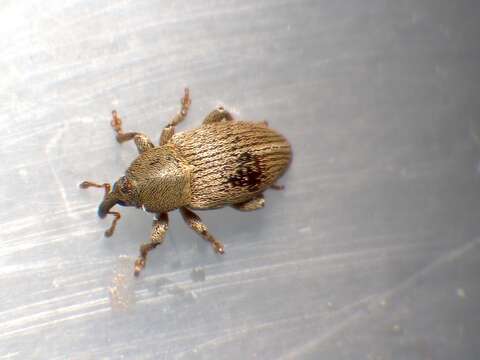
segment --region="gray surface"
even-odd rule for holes
[[[479,2],[438,0],[300,1],[94,1],[2,1],[0,8],[0,158],[2,162],[0,188],[0,359],[88,359],[111,358],[164,359],[478,359],[480,355],[479,286],[480,264],[480,83]],[[102,238],[108,223],[95,217],[102,192],[78,190],[81,180],[111,181],[119,177],[135,155],[133,144],[117,145],[109,125],[109,112],[116,107],[124,117],[126,129],[144,131],[157,140],[162,127],[177,110],[183,86],[191,87],[193,102],[189,119],[178,130],[197,127],[206,113],[221,102],[240,118],[266,120],[291,140],[295,155],[282,192],[267,191],[267,208],[249,215],[228,209],[199,214],[227,249],[222,258],[185,226],[177,212],[172,214],[167,242],[155,251],[141,279],[131,279],[131,267],[140,243],[148,238],[152,218],[139,210],[122,209],[123,218],[113,239]],[[126,301],[126,310],[116,303]]]

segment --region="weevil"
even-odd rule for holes
[[[110,228],[105,232],[105,236],[111,236],[121,215],[111,209],[116,205],[137,207],[154,214],[154,218],[150,241],[140,246],[140,254],[134,264],[134,273],[137,277],[145,266],[148,253],[162,243],[168,228],[168,212],[179,209],[184,220],[193,230],[210,243],[216,253],[224,254],[224,245],[213,237],[198,215],[193,210],[214,209],[229,206],[242,211],[252,211],[262,208],[265,203],[263,192],[268,188],[281,189],[275,182],[284,173],[290,162],[292,154],[290,145],[284,137],[268,127],[267,121],[258,122],[236,121],[230,112],[220,106],[208,114],[199,128],[182,132],[175,133],[175,128],[187,115],[191,102],[188,87],[181,100],[181,109],[164,128],[160,137],[159,146],[155,146],[145,134],[138,132],[123,132],[122,121],[116,111],[112,111],[111,125],[116,133],[116,138],[119,144],[133,139],[139,153],[138,157],[131,163],[124,175],[115,182],[112,189],[109,183],[99,184],[87,180],[79,184],[81,188],[96,187],[105,189],[104,198],[98,208],[98,216],[104,219],[108,213],[115,217]]]

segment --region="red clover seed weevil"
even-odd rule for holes
[[[200,218],[191,210],[200,209],[213,209],[229,206],[242,211],[251,211],[263,208],[265,201],[262,193],[268,188],[282,189],[275,182],[287,168],[292,156],[291,147],[284,137],[268,127],[267,122],[251,122],[234,120],[231,114],[221,106],[208,114],[199,128],[174,134],[175,128],[186,116],[191,103],[188,89],[185,89],[180,111],[163,130],[159,142],[159,146],[155,146],[145,134],[137,132],[123,132],[121,120],[116,111],[112,111],[111,125],[116,133],[116,138],[119,143],[131,140],[135,142],[139,155],[130,165],[123,176],[114,183],[113,188],[108,183],[98,184],[87,180],[79,184],[81,188],[96,187],[105,189],[104,199],[98,207],[98,216],[103,219],[109,214],[115,217],[110,228],[105,232],[105,236],[111,236],[120,217],[120,213],[111,209],[116,205],[133,206],[155,214],[150,240],[140,247],[140,254],[135,262],[134,273],[137,277],[145,266],[148,253],[162,243],[168,227],[168,211],[179,209],[186,223],[203,238],[210,242],[216,253],[224,254],[224,246],[212,236]]]

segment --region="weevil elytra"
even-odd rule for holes
[[[145,134],[134,132],[123,133],[122,122],[116,111],[113,111],[111,124],[116,133],[116,139],[120,144],[131,139],[135,142],[139,155],[131,164],[122,177],[114,183],[113,190],[109,183],[99,184],[86,180],[80,184],[81,188],[95,187],[104,188],[105,195],[98,209],[99,218],[103,218],[108,214],[116,216],[111,226],[104,234],[111,237],[121,214],[111,210],[114,205],[133,206],[155,214],[150,241],[140,246],[140,255],[135,262],[134,274],[138,275],[145,265],[148,253],[162,243],[168,227],[168,212],[178,208],[189,226],[212,245],[213,249],[220,254],[224,253],[224,246],[211,235],[207,228],[192,209],[213,209],[228,206],[244,211],[252,211],[263,207],[265,202],[263,192],[268,188],[282,188],[274,183],[286,169],[291,159],[291,147],[285,138],[268,127],[266,122],[250,122],[234,120],[231,114],[221,106],[208,114],[199,128],[175,134],[175,126],[185,118],[191,103],[188,88],[181,101],[181,109],[162,131],[159,146],[155,146]]]

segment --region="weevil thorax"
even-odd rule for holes
[[[165,212],[187,205],[190,201],[190,167],[171,143],[159,147],[153,148],[140,154],[131,164],[127,170],[125,177],[132,185],[131,197],[137,207],[141,207],[146,211],[158,213]]]

